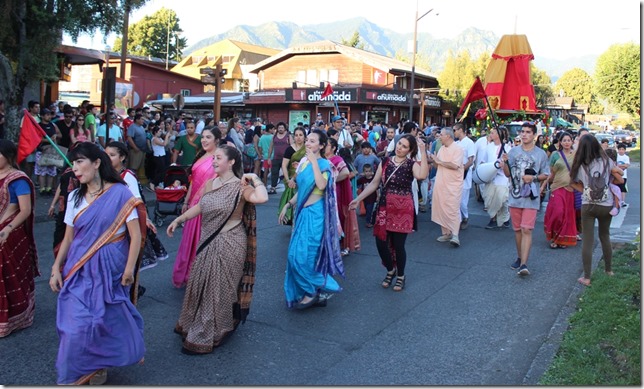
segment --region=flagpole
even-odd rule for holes
[[[485,94],[485,99],[487,106],[490,111],[492,120],[494,123],[495,127],[499,128],[498,127],[498,123],[496,121],[496,116],[488,100],[487,94],[486,96]]]
[[[31,120],[33,125],[35,126],[35,128],[39,129],[42,135],[44,135],[48,141],[54,148],[67,164],[69,167],[73,167],[72,166],[71,162],[67,159],[66,155],[62,152],[54,141],[47,134],[42,128],[33,118],[29,112],[25,109],[24,110],[24,115],[23,120]]]

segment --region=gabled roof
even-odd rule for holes
[[[279,50],[264,47],[226,39],[197,50],[185,56],[185,58],[170,70],[195,78],[201,78],[200,69],[205,68],[213,68],[220,57],[226,57],[227,61],[222,66],[229,71],[225,78],[241,78],[241,74],[234,75],[233,72],[239,72],[238,65],[244,64],[241,59],[248,61],[249,57],[253,62],[253,57],[258,56],[255,61],[271,56],[279,52]]]
[[[393,74],[400,73],[411,73],[411,64],[381,55],[328,40],[324,40],[316,42],[295,46],[284,50],[275,55],[260,62],[249,71],[253,73],[256,73],[267,68],[296,55],[320,54],[329,53],[337,53],[342,54],[373,67]],[[422,70],[416,69],[415,75],[429,78],[436,79],[438,77]]]

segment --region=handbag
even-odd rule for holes
[[[375,225],[376,220],[379,210],[381,201],[380,196],[384,196],[384,190],[390,180],[395,174],[400,167],[404,162],[404,161],[396,167],[392,173],[387,179],[386,182],[379,187],[379,194],[369,219],[369,224]],[[386,168],[383,164],[383,170]]]
[[[41,156],[38,162],[38,166],[43,167],[48,167],[53,166],[57,168],[63,168],[65,164],[63,157],[58,153],[52,145],[43,146],[41,153]],[[59,146],[60,151],[64,154],[67,154],[67,148]]]

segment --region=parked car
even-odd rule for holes
[[[608,142],[609,148],[614,148],[615,146],[615,142],[614,138],[611,134],[605,133],[595,133],[593,134],[600,143],[604,139],[608,139]]]
[[[629,131],[623,130],[615,130],[613,133],[614,139],[616,143],[623,143],[627,145],[628,146],[633,146],[633,137],[630,133]]]

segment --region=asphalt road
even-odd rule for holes
[[[224,345],[207,356],[190,356],[180,353],[182,339],[172,332],[182,304],[183,290],[173,288],[170,281],[173,262],[180,239],[160,235],[171,258],[140,274],[147,291],[137,305],[145,321],[146,364],[108,370],[108,385],[509,385],[536,384],[555,352],[581,287],[576,281],[582,271],[581,246],[560,250],[549,250],[543,231],[543,210],[539,214],[529,264],[531,276],[521,277],[508,267],[516,257],[513,233],[509,230],[485,230],[488,219],[480,203],[470,200],[470,227],[460,234],[461,247],[456,249],[434,241],[441,229],[430,221],[430,212],[419,215],[419,231],[410,235],[407,241],[408,260],[406,289],[398,294],[379,285],[386,272],[380,264],[372,235],[361,220],[362,250],[345,258],[346,279],[340,281],[344,291],[330,299],[328,307],[299,311],[288,310],[284,303],[283,282],[290,229],[277,224],[278,195],[273,195],[268,203],[258,207],[258,254],[255,293],[249,318]],[[53,261],[51,246],[54,223],[44,216],[51,199],[38,198],[36,232],[42,275],[36,282],[36,314],[33,326],[0,339],[0,385],[54,385],[56,380],[55,361],[58,344],[55,321],[56,295],[48,288],[48,278]],[[640,170],[638,164],[629,169],[629,207],[613,220],[613,240],[631,241],[640,225]],[[595,264],[601,254],[595,249]]]

